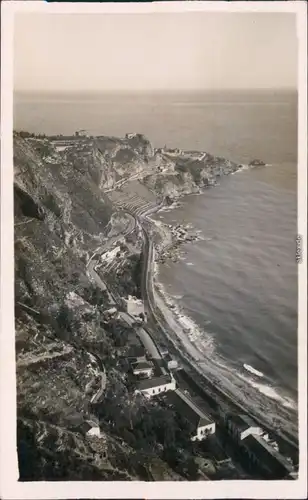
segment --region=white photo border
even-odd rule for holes
[[[187,499],[224,498],[289,499],[306,498],[307,490],[307,3],[302,1],[260,1],[228,2],[220,1],[136,3],[80,3],[24,1],[3,1],[1,7],[1,166],[1,350],[1,432],[0,460],[1,472],[0,493],[2,499],[75,499],[98,498]],[[79,13],[83,14],[181,12],[280,12],[295,13],[297,17],[298,59],[298,233],[302,238],[302,262],[298,268],[298,285],[299,289],[298,308],[298,372],[300,464],[298,480],[292,481],[253,481],[163,482],[18,482],[18,472],[16,426],[16,383],[15,360],[14,297],[14,276],[13,164],[13,47],[14,15],[19,12],[37,12],[49,14]]]

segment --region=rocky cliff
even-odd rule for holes
[[[214,183],[217,176],[236,170],[236,164],[201,153],[186,154],[154,150],[149,141],[141,134],[129,134],[123,139],[108,137],[35,137],[30,134],[14,133],[15,273],[16,355],[18,392],[18,447],[20,476],[22,480],[103,480],[167,478],[182,480],[186,470],[180,459],[175,460],[171,452],[165,457],[162,451],[167,440],[181,439],[183,424],[168,410],[154,422],[150,412],[159,411],[149,403],[134,399],[129,388],[128,369],[125,357],[126,339],[131,332],[116,322],[107,323],[102,313],[114,304],[104,282],[96,273],[92,264],[97,265],[96,255],[105,251],[117,240],[129,233],[127,245],[117,250],[118,290],[138,290],[140,236],[131,219],[112,202],[108,192],[131,178],[136,179],[159,198],[168,196],[174,198]],[[100,421],[101,436],[89,438],[84,429],[85,421],[94,417]],[[165,418],[169,419],[169,432],[173,432],[171,439],[164,434]]]

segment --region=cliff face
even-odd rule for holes
[[[131,218],[116,210],[105,193],[121,176],[124,161],[109,154],[123,148],[142,165],[151,150],[142,137],[138,148],[130,150],[129,145],[136,137],[117,142],[115,147],[103,149],[100,140],[85,139],[56,141],[31,137],[24,139],[15,133],[14,140],[15,263],[15,306],[19,468],[21,480],[126,480],[149,479],[149,471],[155,472],[155,464],[151,465],[151,458],[143,457],[136,443],[131,446],[118,436],[119,431],[113,427],[119,416],[119,408],[111,414],[112,398],[105,405],[105,411],[109,410],[108,418],[100,417],[101,437],[88,437],[84,429],[84,422],[98,412],[94,402],[104,400],[104,393],[116,396],[124,413],[136,406],[136,415],[140,405],[134,402],[126,386],[126,365],[122,366],[121,355],[128,333],[121,325],[104,323],[103,311],[111,307],[110,295],[105,291],[103,282],[93,280],[88,264],[97,250],[107,248],[111,240],[123,235],[127,228],[139,251],[138,235],[134,235]],[[122,254],[124,269],[133,269],[132,277],[124,275],[123,286],[134,288],[134,268],[130,263],[130,251]],[[177,476],[164,462],[159,466],[165,475]],[[130,173],[130,161],[124,174]]]
[[[15,299],[18,400],[18,447],[21,479],[74,479],[78,469],[85,479],[138,478],[137,473],[124,467],[122,471],[101,452],[113,445],[108,432],[103,440],[89,440],[79,426],[91,413],[91,400],[101,388],[101,376],[105,359],[107,366],[116,349],[112,336],[104,327],[100,312],[111,305],[108,296],[93,283],[87,271],[86,263],[97,247],[107,242],[114,220],[123,231],[129,221],[122,217],[118,221],[116,212],[101,188],[103,177],[109,182],[116,174],[105,169],[105,160],[94,150],[82,146],[58,152],[49,140],[24,139],[14,136],[14,155],[15,177],[14,190],[15,212]]]
[[[15,266],[15,309],[18,398],[18,447],[21,480],[143,479],[171,477],[181,479],[162,459],[154,439],[151,453],[142,454],[148,440],[142,441],[145,420],[150,413],[144,414],[145,402],[138,403],[128,390],[127,367],[121,358],[128,332],[116,323],[108,324],[103,320],[103,311],[112,306],[112,300],[102,280],[95,275],[90,263],[96,263],[96,253],[105,251],[112,241],[129,233],[130,241],[126,249],[118,253],[119,269],[119,290],[138,290],[138,255],[140,243],[132,218],[117,210],[107,192],[127,179],[139,177],[145,197],[149,188],[157,197],[168,196],[173,197],[194,192],[214,181],[217,175],[233,171],[237,166],[224,160],[198,154],[185,156],[180,152],[173,155],[156,151],[144,136],[130,133],[123,139],[102,137],[90,138],[51,138],[23,137],[17,132],[14,137]],[[84,420],[92,418],[95,411],[102,429],[102,438],[89,438],[83,429]],[[99,394],[104,406],[97,409],[92,403]],[[180,430],[174,416],[170,417],[173,427]],[[139,439],[134,434],[134,425],[138,430]],[[121,402],[121,411],[113,404]]]
[[[152,145],[142,134],[127,134],[125,138],[105,137],[97,137],[95,140],[95,145],[102,156],[108,164],[110,168],[108,172],[108,176],[113,175],[115,176],[116,181],[141,173],[145,169],[146,169],[150,160],[152,159],[154,152]]]

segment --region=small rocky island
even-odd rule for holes
[[[252,160],[249,164],[249,166],[254,167],[262,166],[266,166],[266,164],[263,160],[257,159]]]

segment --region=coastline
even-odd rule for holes
[[[297,427],[293,425],[294,417],[297,413],[297,404],[293,399],[282,394],[268,381],[251,372],[249,373],[243,365],[242,370],[228,365],[228,361],[220,357],[216,351],[215,340],[213,334],[207,332],[190,317],[184,309],[181,303],[182,296],[169,294],[159,277],[161,266],[158,253],[155,257],[153,277],[153,292],[156,303],[166,321],[175,333],[174,337],[167,334],[169,340],[181,354],[185,353],[188,362],[193,365],[200,375],[207,377],[215,384],[227,392],[231,398],[236,399],[239,403],[249,407],[251,411],[258,418],[265,419],[269,426],[276,430],[285,429],[297,436]],[[161,222],[154,219],[149,219],[159,233]]]

